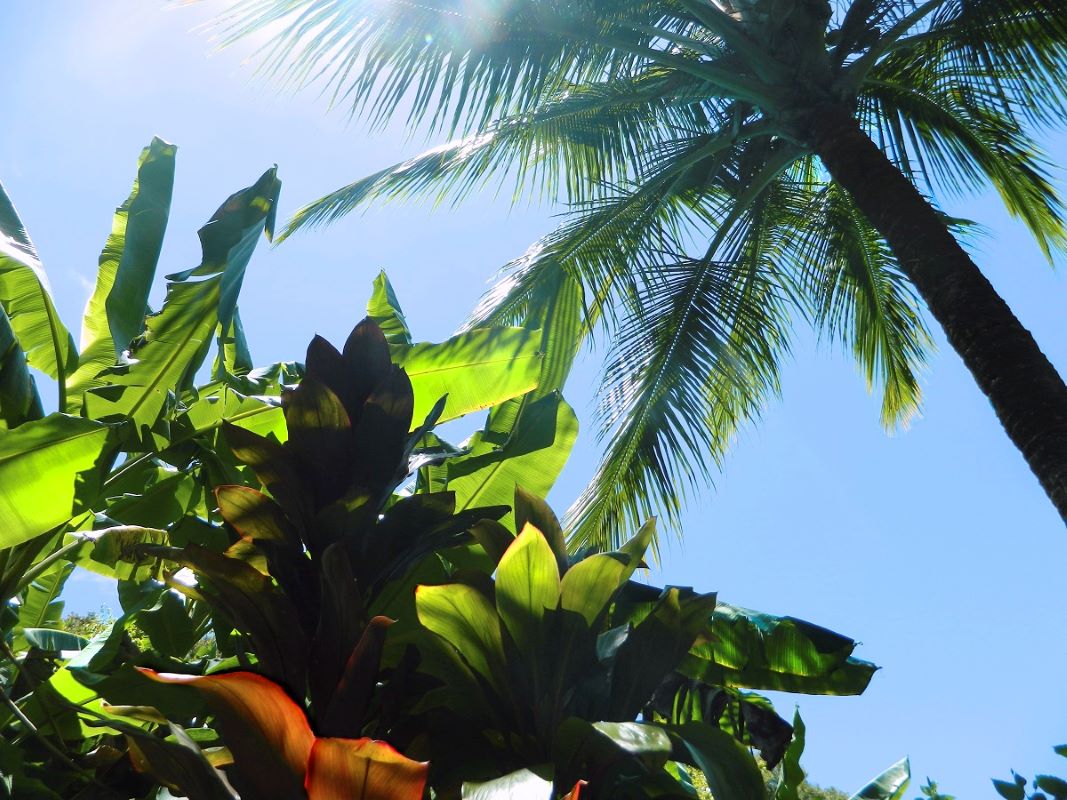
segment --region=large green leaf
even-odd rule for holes
[[[790,617],[778,617],[720,603],[714,611],[709,628],[711,641],[694,647],[679,669],[686,674],[713,684],[746,688],[832,695],[856,695],[865,690],[877,667],[870,663],[850,656],[857,645],[854,640],[808,622]]]
[[[555,556],[543,534],[528,523],[505,552],[499,563],[496,578],[496,604],[499,615],[521,652],[528,658],[534,658],[544,651],[546,644],[543,626],[546,611],[556,609],[560,599],[560,578]]]
[[[578,433],[577,418],[570,406],[557,394],[552,394],[522,408],[522,398],[517,398],[494,409],[490,415],[485,429],[472,435],[466,443],[470,453],[449,460],[445,466],[447,473],[447,488],[456,494],[457,510],[482,506],[511,505],[517,485],[538,496],[547,495],[567,460]]]
[[[25,354],[19,344],[6,313],[0,307],[0,432],[16,427],[26,421],[43,417],[43,410],[35,382],[27,367]]]
[[[61,623],[64,604],[59,598],[67,579],[74,568],[74,564],[66,561],[60,561],[36,577],[24,591],[19,599],[18,624],[20,628],[43,628],[56,627]]]
[[[64,651],[78,651],[82,649],[88,644],[88,640],[83,637],[61,630],[45,628],[25,628],[22,633],[28,644],[39,649],[53,652]]]
[[[761,800],[766,797],[766,790],[761,772],[751,753],[730,735],[711,726],[701,723],[694,722],[670,729],[706,777],[709,789],[716,800]]]
[[[423,343],[413,345],[391,344],[390,349],[391,360],[406,370],[415,394],[414,421],[421,422],[441,397],[448,395],[447,404],[438,422],[444,422],[472,412],[492,407],[536,388],[541,368],[540,332],[519,328],[500,328],[477,329],[461,333],[439,344]]]
[[[76,513],[96,500],[107,458],[111,428],[94,421],[56,413],[39,420],[28,422],[14,430],[0,433],[0,532],[0,547],[10,547],[35,537],[67,521]]]
[[[910,781],[910,764],[909,759],[905,757],[887,769],[854,794],[849,800],[899,800],[903,795]]]
[[[10,321],[10,325],[30,365],[54,379],[64,378],[77,362],[77,351],[72,337],[61,321],[53,303],[48,280],[35,248],[4,188],[0,183],[0,304]]]
[[[139,156],[137,175],[130,196],[116,209],[111,232],[100,256],[95,289],[88,303],[82,323],[81,355],[78,368],[68,380],[68,410],[75,411],[81,407],[83,391],[102,384],[95,378],[102,372],[120,362],[124,351],[143,330],[149,295],[168,221],[174,178],[176,147],[155,137]]]
[[[249,260],[261,234],[270,227],[280,186],[273,167],[252,186],[231,196],[199,232],[203,251],[203,262],[196,268],[169,276],[166,299],[160,312],[148,318],[143,341],[133,348],[131,363],[108,371],[107,384],[86,394],[85,410],[92,419],[118,418],[131,421],[141,440],[147,441],[146,429],[151,429],[162,413],[170,392],[190,386],[210,347],[212,335],[218,325],[226,327],[234,320],[237,298]]]
[[[458,651],[464,661],[491,685],[498,686],[503,678],[505,660],[501,635],[500,620],[496,610],[480,591],[462,584],[439,586],[418,586],[416,593],[416,606],[419,622]]]

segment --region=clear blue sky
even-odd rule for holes
[[[851,790],[904,754],[910,754],[916,781],[929,774],[962,800],[994,796],[988,777],[1062,769],[1050,747],[1067,739],[1066,595],[1067,533],[954,353],[942,346],[925,376],[925,412],[907,432],[887,437],[878,425],[877,404],[846,357],[803,336],[783,379],[783,397],[740,437],[715,488],[695,500],[655,580],[719,591],[728,602],[817,621],[863,641],[858,654],[883,666],[862,698],[798,698],[809,730],[805,765],[814,781]],[[282,96],[252,76],[247,49],[218,53],[195,27],[221,6],[216,2],[163,10],[157,0],[35,0],[6,4],[0,42],[5,58],[4,124],[0,129],[0,175],[38,245],[67,325],[76,330],[114,207],[127,195],[140,149],[156,134],[180,146],[173,211],[160,274],[198,263],[197,230],[225,197],[277,162],[283,181],[281,213],[422,148],[396,128],[371,137],[312,95]],[[254,355],[259,363],[300,357],[312,333],[339,341],[362,315],[372,276],[387,269],[419,339],[443,339],[466,317],[493,271],[551,227],[559,208],[509,204],[510,191],[477,195],[457,209],[389,206],[258,253],[240,304]],[[987,196],[952,204],[951,211],[985,222],[992,232],[976,254],[978,262],[1061,370],[1067,372],[1067,284]],[[591,414],[596,360],[585,361],[566,392],[585,426],[575,454],[551,499],[562,512],[592,473],[597,453]],[[73,605],[92,609],[111,597],[105,586],[83,577],[73,583]],[[1067,162],[1067,137],[1048,140],[1056,162]],[[795,699],[775,698],[787,717]]]

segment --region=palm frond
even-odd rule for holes
[[[453,0],[395,0],[385,4],[371,0],[240,0],[218,21],[224,45],[267,29],[276,34],[259,54],[264,72],[295,88],[319,83],[335,104],[346,105],[376,126],[406,108],[408,125],[425,124],[430,131],[470,132],[484,129],[494,118],[530,112],[547,98],[569,87],[634,75],[650,63],[673,67],[710,80],[726,95],[755,97],[766,93],[767,88],[732,65],[680,53],[653,32],[665,18],[663,3],[651,2],[619,3],[601,0],[572,3],[561,0],[509,0],[475,4]]]
[[[1067,243],[1067,229],[1064,224],[1064,207],[1049,177],[1049,161],[1020,125],[1014,114],[1005,111],[997,94],[968,88],[948,73],[932,78],[895,60],[878,66],[866,81],[859,114],[880,145],[906,174],[929,190],[956,195],[994,185],[1008,210],[1026,224],[1047,256]]]
[[[553,199],[562,189],[567,202],[584,202],[601,187],[630,179],[646,170],[650,154],[656,154],[663,140],[703,133],[710,128],[708,116],[697,104],[704,87],[687,74],[655,66],[632,78],[569,88],[529,113],[500,119],[478,134],[435,148],[344,187],[300,209],[289,223],[282,238],[304,227],[332,222],[373,200],[424,197],[457,202],[492,179],[514,175],[516,195],[527,188]]]
[[[808,308],[815,328],[851,349],[870,389],[877,385],[881,388],[882,402],[881,419],[887,428],[906,423],[920,408],[921,392],[918,376],[933,345],[913,289],[899,269],[886,243],[858,209],[848,194],[835,184],[797,187],[792,202],[784,204],[782,225],[794,225],[804,233],[792,241],[785,255],[799,284],[793,298],[798,305]]]
[[[1067,119],[1067,6],[1060,0],[944,0],[929,25],[896,43],[892,55],[919,65],[930,74],[949,72],[960,87],[976,92],[991,92],[1001,99],[1002,110],[1032,124],[1045,125],[1061,123]]]
[[[571,546],[615,546],[624,532],[657,510],[676,524],[688,491],[711,481],[711,465],[719,463],[739,425],[757,415],[768,395],[778,392],[778,360],[788,341],[788,326],[781,293],[774,278],[773,263],[783,243],[773,209],[773,190],[768,190],[735,226],[728,222],[705,258],[660,263],[635,295],[635,302],[618,329],[606,364],[602,389],[602,438],[610,441],[597,473],[567,514]],[[728,256],[724,261],[713,258],[721,241]]]

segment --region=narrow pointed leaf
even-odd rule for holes
[[[590,628],[606,609],[612,598],[625,578],[626,562],[614,554],[597,554],[584,559],[570,568],[562,579],[560,604],[563,609],[581,614]]]
[[[395,293],[386,273],[382,270],[374,281],[372,294],[367,306],[367,314],[381,329],[388,343],[394,345],[409,346],[413,344],[411,333]]]
[[[547,645],[543,629],[545,611],[557,608],[560,597],[560,579],[556,559],[543,534],[531,524],[527,524],[509,547],[499,562],[496,577],[496,602],[499,615],[521,652],[529,658],[542,653]]]

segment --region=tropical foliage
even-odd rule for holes
[[[568,201],[571,211],[564,223],[512,263],[472,317],[472,323],[553,319],[577,295],[583,304],[582,337],[603,324],[611,333],[602,386],[602,432],[608,444],[601,468],[568,514],[579,543],[614,541],[655,508],[677,521],[687,484],[706,483],[737,429],[779,391],[779,364],[789,349],[796,317],[853,353],[868,384],[880,384],[884,424],[905,423],[920,405],[919,373],[931,345],[918,296],[936,316],[1061,513],[1067,518],[1067,462],[1063,461],[1067,386],[955,240],[969,225],[940,214],[933,200],[992,185],[1049,256],[1066,242],[1061,203],[1031,131],[1067,118],[1067,7],[1056,0],[669,0],[610,2],[379,3],[347,0],[240,0],[221,19],[228,41],[270,30],[263,66],[289,83],[325,82],[334,100],[378,125],[401,112],[409,122],[459,138],[339,189],[299,211],[285,232],[334,220],[371,201],[423,195],[459,198],[494,178]]]
[[[1051,797],[1055,800],[1060,800],[1067,797],[1067,780],[1051,775],[1039,775],[1035,776],[1028,790],[1027,785],[1027,779],[1013,771],[1011,781],[993,779],[994,787],[999,795],[1007,800],[1040,800]],[[1056,754],[1067,758],[1067,745],[1058,745],[1053,748]]]
[[[174,667],[177,659],[220,659],[245,651],[229,643],[245,639],[207,603],[209,579],[183,597],[166,585],[183,586],[161,553],[189,551],[188,559],[222,559],[221,550],[252,547],[230,539],[218,510],[253,496],[251,471],[222,442],[222,434],[276,443],[287,438],[283,392],[303,375],[306,365],[289,361],[254,370],[236,306],[240,288],[258,238],[272,233],[279,182],[272,168],[251,186],[229,197],[200,232],[204,258],[198,267],[167,277],[167,297],[157,314],[146,306],[163,240],[173,185],[175,148],[157,138],[142,152],[133,191],[116,212],[84,319],[80,352],[55,310],[44,269],[11,200],[0,190],[3,250],[0,254],[0,320],[4,334],[0,400],[0,598],[4,608],[5,756],[8,791],[20,797],[41,787],[29,774],[46,759],[49,790],[67,796],[82,786],[133,779],[125,749],[111,745],[117,730],[132,737],[128,724],[113,718],[109,729],[97,729],[102,706],[97,693],[76,680],[149,651],[151,667]],[[528,396],[538,386],[542,365],[539,331],[504,327],[468,331],[438,345],[413,342],[384,274],[377,279],[369,309],[389,334],[389,345],[374,323],[366,323],[382,345],[375,357],[406,384],[411,413],[445,420]],[[60,593],[76,564],[117,580],[123,613],[90,639],[64,629]],[[56,381],[58,412],[46,415],[30,366]],[[440,445],[399,454],[431,465],[441,457]],[[424,535],[447,538],[449,532],[433,526],[433,497],[418,522],[430,526]],[[556,447],[565,454],[574,438],[573,423],[569,441],[565,425]],[[394,411],[376,406],[389,398],[374,397],[369,418]],[[217,501],[211,490],[223,482],[235,489]],[[368,423],[363,436],[383,438],[385,430]],[[235,561],[238,578],[250,578],[248,562]],[[564,419],[571,412],[557,395],[553,406]],[[378,475],[373,488],[388,495],[396,484],[380,485]],[[485,466],[493,475],[500,470],[490,456]],[[129,681],[131,673],[99,680]],[[527,455],[545,445],[527,443]],[[261,585],[275,580],[257,571]],[[297,398],[315,394],[311,383]],[[243,590],[224,583],[222,592]],[[214,343],[214,365],[206,361]]]

